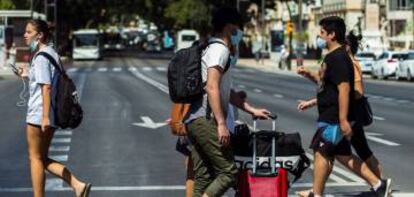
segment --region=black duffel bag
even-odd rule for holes
[[[301,143],[301,138],[299,133],[288,133],[269,131],[260,131],[257,137],[257,152],[258,156],[271,156],[272,136],[276,135],[276,156],[285,156],[300,155],[304,153],[304,150]],[[246,124],[242,124],[236,126],[234,134],[231,137],[231,142],[233,147],[233,151],[234,155],[238,156],[249,157],[253,155],[253,147],[252,136],[249,129]]]

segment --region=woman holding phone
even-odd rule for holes
[[[87,197],[91,188],[91,184],[83,182],[76,177],[62,164],[48,157],[49,147],[55,131],[57,127],[54,122],[54,115],[51,106],[51,82],[56,70],[46,57],[37,54],[40,52],[45,52],[49,54],[59,63],[59,57],[57,53],[49,43],[51,36],[47,23],[42,20],[31,20],[27,23],[24,35],[25,42],[29,47],[31,55],[30,67],[28,71],[29,87],[29,95],[28,108],[26,120],[27,126],[26,130],[32,183],[34,197],[45,197],[45,170],[54,175],[62,179],[72,187],[77,197]],[[19,74],[21,77],[25,69],[19,69]]]

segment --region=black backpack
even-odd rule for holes
[[[204,41],[194,43],[191,47],[179,50],[173,57],[169,64],[167,74],[170,99],[176,103],[191,103],[194,101],[201,99],[204,93],[204,89],[205,83],[202,82],[202,68],[201,64],[202,52],[208,45],[216,43],[224,44],[223,42],[217,41],[208,42]],[[228,60],[224,70],[225,73],[228,70],[230,61]]]
[[[47,58],[57,71],[52,79],[52,91],[51,96],[52,110],[54,111],[55,125],[63,129],[69,128],[73,129],[79,126],[82,121],[83,117],[83,111],[81,105],[80,107],[79,99],[75,84],[71,78],[67,74],[63,68],[59,65],[51,55],[45,52],[40,52],[36,55],[41,55]]]

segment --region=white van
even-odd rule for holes
[[[190,47],[193,43],[195,41],[199,40],[200,37],[198,33],[194,30],[182,30],[177,33],[177,39],[175,51],[177,51],[181,49]]]
[[[102,57],[102,52],[101,48],[102,44],[101,38],[101,34],[98,30],[92,29],[83,29],[85,30],[80,30],[73,32],[73,51],[72,55],[74,60],[81,59],[101,59]]]

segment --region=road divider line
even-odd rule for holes
[[[375,120],[384,121],[385,119],[385,118],[377,116],[373,116],[374,121]]]
[[[238,85],[238,88],[243,89],[247,87],[243,85]]]
[[[134,72],[132,72],[133,75],[140,79],[157,88],[167,94],[169,94],[169,92],[168,87],[144,75],[137,70]]]
[[[384,144],[390,146],[398,146],[402,145],[388,140],[387,140],[372,136],[368,136],[370,135],[366,136],[367,139],[374,141],[378,143]]]

